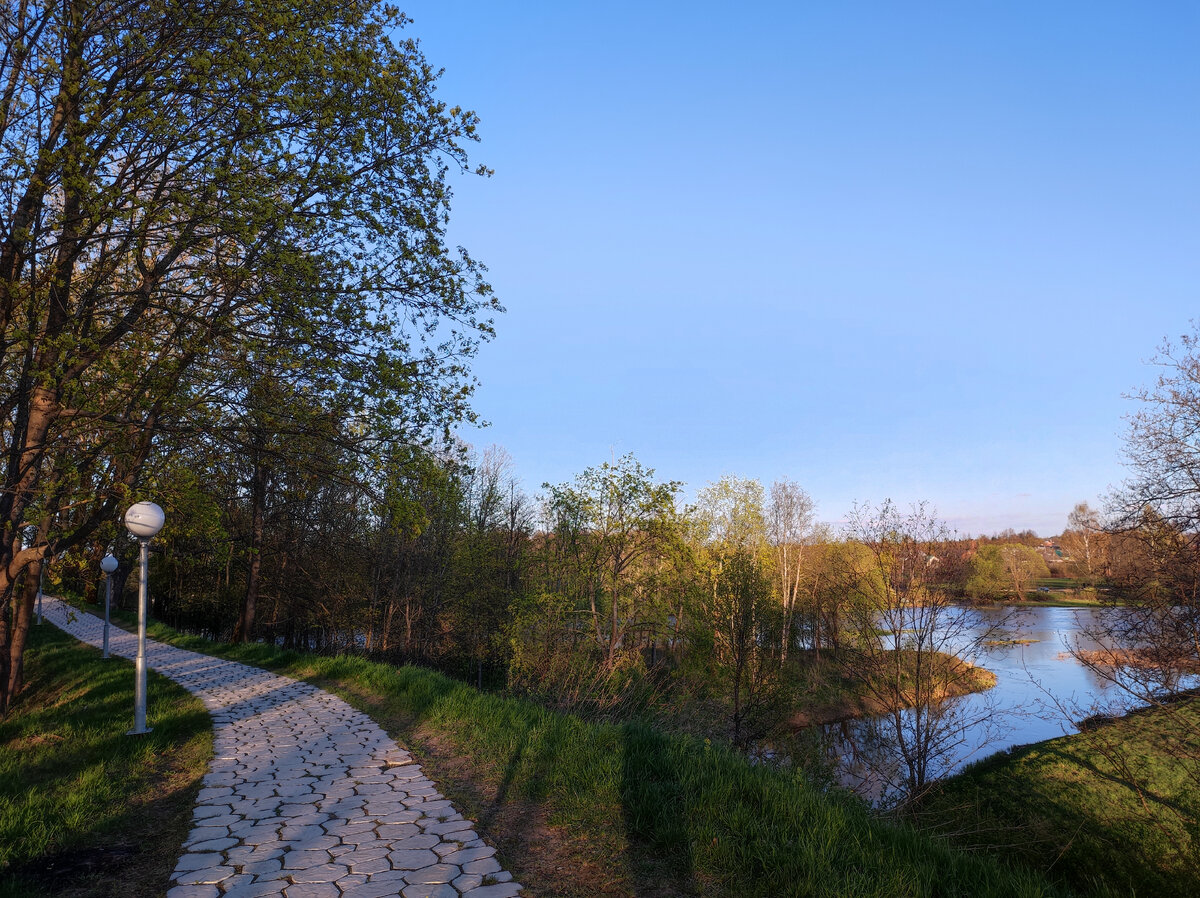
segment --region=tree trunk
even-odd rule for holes
[[[234,642],[250,642],[253,630],[256,604],[259,593],[267,484],[269,477],[269,467],[260,461],[255,466],[251,487],[252,514],[250,556],[247,577],[247,585],[240,616],[235,629]]]
[[[38,559],[26,568],[23,581],[16,590],[15,615],[8,647],[9,653],[6,666],[7,670],[7,680],[0,710],[6,711],[12,700],[16,698],[23,681],[23,654],[34,612],[43,564],[42,560]]]

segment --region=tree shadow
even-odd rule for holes
[[[693,895],[698,893],[680,768],[681,758],[671,751],[671,741],[659,732],[639,724],[626,724],[622,728],[621,800],[626,834],[631,850],[634,893],[641,898],[659,898],[668,894]],[[663,890],[668,882],[672,888],[671,893]]]

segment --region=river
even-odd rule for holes
[[[971,624],[960,636],[963,647],[984,637],[988,642],[972,653],[959,651],[997,676],[995,688],[947,702],[945,714],[933,722],[944,729],[928,771],[930,780],[952,774],[966,764],[1005,749],[1078,732],[1075,722],[1099,711],[1117,713],[1139,704],[1071,655],[1070,648],[1090,649],[1098,647],[1087,635],[1109,615],[1122,613],[1120,608],[1076,608],[1032,607],[1024,608],[954,609],[954,615],[963,615]],[[880,773],[881,757],[895,748],[889,745],[888,720],[884,718],[848,721],[822,728],[829,751],[840,763],[838,779],[870,799],[879,800],[894,790],[881,782],[888,777]],[[914,718],[910,715],[905,724],[911,726]]]

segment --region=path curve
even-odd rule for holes
[[[495,849],[486,845],[416,764],[375,722],[340,699],[309,684],[251,667],[147,640],[147,664],[199,697],[213,718],[215,755],[200,792],[185,850],[172,876],[168,898],[388,898],[514,898],[522,889],[494,858]],[[98,618],[49,597],[44,600],[44,618],[79,640],[101,646],[103,622]],[[110,631],[110,653],[131,658],[136,656],[136,636],[114,627]]]

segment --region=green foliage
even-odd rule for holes
[[[715,552],[717,568],[711,590],[711,600],[703,603],[704,617],[693,616],[693,629],[706,628],[705,638],[712,641],[711,671],[716,682],[731,699],[730,734],[734,745],[743,748],[777,728],[787,713],[779,675],[780,666],[764,642],[763,634],[772,631],[776,616],[770,579],[758,555],[743,547],[719,549]]]
[[[578,614],[580,636],[585,631],[610,668],[616,665],[620,656],[640,649],[648,637],[653,638],[665,615],[662,605],[661,576],[678,536],[675,501],[681,485],[676,482],[655,482],[653,470],[645,467],[630,454],[616,461],[585,470],[573,482],[554,486],[547,484],[546,512],[552,526],[545,552],[544,578],[545,592],[568,596]]]
[[[24,627],[13,585],[29,565],[113,535],[110,524],[134,494],[147,464],[159,485],[172,483],[160,440],[167,433],[171,450],[189,452],[195,477],[213,481],[220,501],[240,496],[250,480],[256,522],[265,505],[312,498],[314,471],[339,486],[372,484],[372,465],[393,445],[425,445],[471,414],[469,359],[494,330],[490,315],[500,310],[477,262],[447,242],[451,169],[466,170],[478,119],[435,96],[438,75],[413,40],[400,38],[406,18],[376,0],[280,2],[149,0],[131,4],[21,4],[11,11],[0,79],[7,86],[0,104],[0,394],[9,463],[0,496],[0,593],[10,605],[0,617],[0,707],[16,682]],[[264,547],[227,520],[220,524],[244,545],[248,566],[256,570]],[[164,496],[183,505],[195,496],[185,483]]]
[[[757,480],[741,478],[735,475],[726,475],[716,482],[708,485],[700,491],[692,517],[698,541],[709,545],[756,550],[763,548],[767,539],[767,525],[764,507],[764,493],[762,485]]]
[[[1031,547],[1014,543],[997,544],[991,543],[980,547],[970,564],[970,573],[966,588],[967,594],[976,599],[999,600],[1006,598],[1024,599],[1026,592],[1041,578],[1050,577],[1049,568],[1039,553]]]
[[[981,547],[970,562],[969,575],[966,587],[967,594],[973,598],[995,601],[1000,600],[1011,594],[1000,551],[1000,545],[988,544]]]

